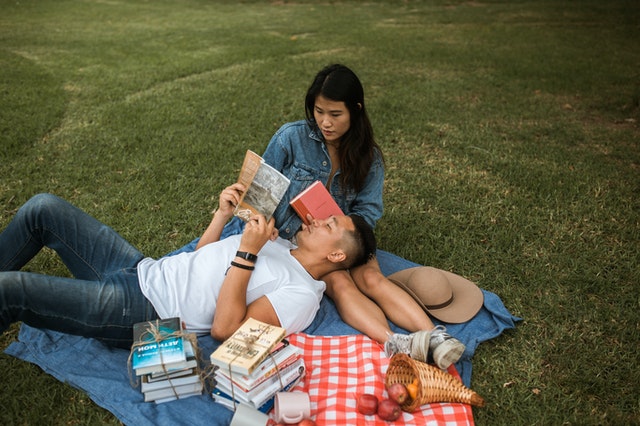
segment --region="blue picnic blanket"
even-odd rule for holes
[[[114,414],[119,420],[128,425],[187,425],[205,423],[222,426],[230,424],[233,412],[215,403],[208,394],[160,404],[144,402],[142,394],[138,388],[132,387],[127,362],[129,351],[108,347],[93,339],[70,335],[53,331],[34,328],[23,324],[17,340],[5,349],[5,353],[35,364],[59,380],[85,391],[94,402]],[[470,387],[471,375],[471,358],[480,343],[498,336],[504,331],[515,327],[515,322],[520,320],[509,312],[496,294],[484,290],[484,306],[472,320],[463,324],[446,324],[448,331],[466,345],[466,351],[456,366],[465,384]],[[332,301],[324,296],[317,316],[305,332],[309,334],[334,336],[359,333],[342,321]],[[378,258],[382,270],[385,275],[417,265],[386,252],[379,252]],[[209,336],[202,336],[198,340],[204,360],[220,344]],[[191,243],[179,251],[192,249],[195,244]],[[400,332],[404,331],[392,324],[393,331]]]

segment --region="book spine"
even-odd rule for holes
[[[263,374],[253,379],[247,380],[246,376],[230,377],[222,371],[223,375],[233,381],[237,385],[243,389],[247,391],[252,389],[264,382],[274,375],[280,370],[282,370],[298,360],[302,356],[299,354],[294,354],[280,363],[276,366],[272,366],[269,370],[264,370]]]
[[[188,384],[195,383],[201,380],[199,375],[192,375],[175,378],[169,378],[164,380],[153,382],[148,382],[148,380],[143,380],[141,384],[141,390],[143,393],[161,389],[174,387]]]
[[[293,355],[301,352],[298,348],[291,346],[288,342],[284,345],[278,344],[270,353],[265,360],[256,367],[250,375],[236,375],[236,377],[240,377],[245,381],[249,382],[254,381],[262,376],[264,371],[271,368],[274,364],[278,365],[283,361],[283,357],[287,359]],[[224,375],[229,373],[221,370]]]
[[[194,373],[194,367],[188,368],[171,372],[168,374],[149,373],[145,375],[142,375],[143,379],[146,378],[147,382],[152,383],[185,376],[190,375]]]
[[[295,362],[280,370],[280,374],[273,375],[259,385],[249,390],[244,389],[233,382],[228,377],[216,375],[216,379],[220,386],[224,387],[231,392],[231,386],[234,386],[233,390],[236,397],[249,401],[253,401],[255,396],[260,395],[267,391],[274,389],[278,389],[282,384],[286,384],[288,380],[298,374],[300,369],[304,370],[304,359],[301,357],[295,361]]]
[[[200,391],[201,392],[203,388],[202,382],[196,383],[176,386],[169,388],[162,389],[146,392],[144,394],[144,401],[146,402],[170,397],[187,393],[191,393]]]
[[[307,225],[309,225],[309,220],[308,222],[307,215],[311,213],[310,212],[307,208],[302,199],[299,199],[295,201],[290,204],[297,213],[301,220]]]
[[[261,399],[266,395],[277,392],[280,388],[301,374],[301,371],[304,372],[304,363],[303,358],[301,358],[287,367],[281,370],[279,375],[277,374],[272,376],[262,383],[247,393],[249,400],[256,402]]]
[[[297,385],[304,375],[304,369],[302,372],[296,371],[288,378],[285,381],[284,377],[282,382],[286,384],[282,387],[279,383],[268,391],[266,391],[251,400],[258,406],[262,405],[271,398],[273,398],[277,392],[286,391],[292,388]]]
[[[215,388],[212,392],[212,396],[215,402],[217,402],[229,409],[235,411],[234,399],[229,394],[218,388]],[[261,405],[257,407],[251,402],[242,402],[246,403],[267,415],[273,407],[275,402],[275,393]],[[281,391],[283,392],[287,392],[294,388],[299,383],[299,379],[303,376],[299,376],[299,377],[286,385]],[[240,404],[241,402],[236,399],[235,404]]]
[[[216,388],[228,395],[234,395],[236,401],[239,401],[245,403],[252,404],[246,395],[246,392],[241,392],[238,388],[234,387],[232,390],[231,385],[227,382],[220,380],[216,380]]]
[[[221,375],[216,372],[215,379],[218,386],[223,387],[229,391],[233,385],[235,392],[236,396],[238,394],[246,395],[250,390],[234,382],[225,375]]]

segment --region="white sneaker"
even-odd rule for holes
[[[396,353],[403,353],[408,355],[413,359],[427,363],[431,336],[431,331],[420,331],[409,335],[397,333],[390,335],[384,346],[386,355],[389,357]]]
[[[465,345],[461,342],[448,334],[444,326],[438,325],[432,330],[429,347],[434,361],[437,366],[443,370],[448,368],[452,364],[458,361],[464,352],[465,350]]]
[[[389,357],[397,353],[403,353],[409,355],[411,351],[411,342],[412,338],[411,335],[402,334],[398,333],[390,334],[388,339],[384,345],[385,354]]]
[[[403,353],[408,355],[415,360],[427,363],[429,359],[429,353],[433,361],[439,368],[445,370],[452,364],[458,361],[461,357],[465,350],[465,345],[457,339],[446,333],[446,328],[441,325],[437,325],[432,331],[423,330],[408,335],[396,333],[392,334],[384,345],[385,354],[389,357],[397,353]]]

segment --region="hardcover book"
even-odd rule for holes
[[[224,376],[216,375],[217,388],[229,395],[234,395],[237,400],[251,404],[256,408],[261,406],[276,393],[283,390],[289,384],[301,378],[305,373],[305,368],[304,359],[301,357],[292,364],[280,370],[279,376],[273,376],[247,393],[235,386]]]
[[[252,215],[263,214],[269,221],[289,186],[290,180],[280,172],[269,165],[257,154],[251,150],[247,150],[239,176],[238,182],[243,184],[247,189],[242,195],[240,201],[236,207],[234,214],[247,222]]]
[[[156,390],[150,391],[144,393],[144,401],[147,402],[151,401],[164,402],[176,399],[181,399],[189,396],[201,394],[204,388],[202,381],[196,381],[198,382],[169,387]]]
[[[243,403],[235,399],[235,400],[229,395],[222,391],[218,388],[214,388],[211,395],[214,401],[228,409],[232,411],[236,411],[236,406],[240,404],[245,404],[255,408],[265,414],[268,414],[274,406],[274,402],[275,396],[273,397],[260,407],[254,407],[253,404]]]
[[[148,376],[143,376],[141,384],[141,391],[145,393],[162,389],[197,383],[202,380],[198,374],[191,374],[191,375],[180,377],[162,380],[163,381],[149,381]]]
[[[153,364],[146,367],[142,367],[135,369],[136,376],[149,375],[155,379],[159,379],[180,371],[197,368],[198,364],[192,345],[188,338],[183,338],[183,343],[185,358],[182,358],[178,361]]]
[[[331,216],[340,216],[344,214],[327,189],[321,181],[316,181],[291,200],[290,204],[305,224],[309,225],[310,223],[306,216],[309,215],[314,219],[325,219]]]
[[[173,401],[177,399],[183,399],[187,398],[191,396],[195,396],[202,395],[203,389],[203,388],[197,389],[199,388],[195,387],[193,392],[187,392],[183,391],[183,392],[176,396],[175,394],[167,397],[165,398],[161,398],[153,400],[156,404],[158,404]]]
[[[266,414],[268,414],[274,406],[275,398],[275,393],[271,396],[261,405],[256,407],[253,403],[247,402],[241,402],[240,400],[232,398],[229,394],[216,387],[212,392],[212,397],[214,401],[235,412],[235,405],[243,403],[249,405]],[[285,385],[281,392],[287,392],[294,388],[300,381],[303,376],[301,375]]]
[[[173,318],[161,319],[133,324],[133,338],[134,342],[131,356],[132,368],[138,373],[144,369],[160,367],[186,361],[185,349],[182,334],[180,318]]]
[[[197,373],[194,367],[187,368],[183,368],[175,370],[168,371],[167,373],[161,372],[155,372],[146,374],[142,377],[146,377],[146,380],[151,383],[180,377],[192,375]]]
[[[222,343],[210,356],[211,363],[218,366],[222,369],[235,373],[248,375],[252,373],[268,355],[271,350],[285,337],[286,333],[285,329],[256,320],[252,318],[248,318],[233,335]]]
[[[296,346],[288,345],[275,353],[273,352],[249,375],[235,374],[229,375],[228,371],[221,369],[216,372],[217,376],[222,375],[232,381],[234,385],[244,391],[248,391],[252,389],[276,374],[283,369],[298,360],[302,355],[302,350]]]

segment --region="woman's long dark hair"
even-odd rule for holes
[[[382,152],[374,139],[373,130],[367,114],[364,99],[364,91],[360,81],[354,72],[342,64],[334,64],[326,67],[317,74],[306,95],[305,102],[305,111],[307,120],[312,127],[318,128],[314,118],[315,99],[320,95],[333,101],[344,102],[350,113],[350,127],[338,147],[338,154],[340,162],[341,176],[340,183],[345,190],[350,187],[359,192],[362,188],[377,151],[382,159]]]

